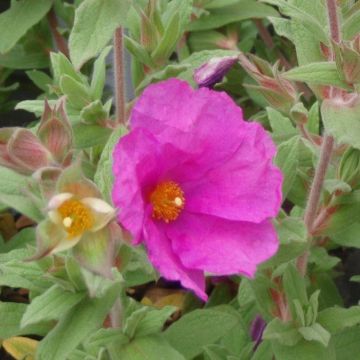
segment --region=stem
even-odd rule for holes
[[[57,19],[56,14],[53,8],[51,8],[51,9],[47,15],[47,17],[52,35],[56,44],[58,51],[62,52],[65,56],[69,58],[69,52],[67,43],[63,36],[59,33],[58,28],[58,23]]]
[[[315,174],[311,188],[309,197],[305,211],[304,220],[308,233],[311,234],[318,208],[322,189],[327,169],[330,162],[334,146],[334,139],[329,135],[325,134],[322,143],[319,162],[316,169]],[[331,39],[338,44],[340,41],[340,31],[339,20],[337,10],[337,5],[336,0],[326,0]],[[297,266],[300,272],[303,276],[306,274],[307,264],[309,254],[307,250],[304,254],[297,259]],[[330,92],[331,96],[335,95],[335,92],[332,86]],[[310,241],[309,245],[311,245]]]
[[[306,226],[309,232],[310,232],[317,212],[323,184],[328,166],[330,162],[333,149],[334,145],[334,141],[333,136],[325,135],[322,144],[320,154],[320,158],[316,169],[315,174],[312,185],[310,191],[309,197],[305,211],[304,220]]]
[[[327,8],[329,24],[330,30],[331,38],[334,42],[339,43],[340,41],[340,30],[338,14],[337,9],[337,4],[336,0],[327,0]]]
[[[115,30],[114,39],[114,58],[115,94],[116,118],[117,124],[121,124],[125,125],[126,120],[125,99],[125,85],[124,62],[123,34],[123,29],[120,27]]]

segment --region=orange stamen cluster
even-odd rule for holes
[[[93,226],[94,220],[91,211],[83,204],[77,200],[67,200],[57,209],[62,218],[65,229],[69,235],[70,238],[80,235],[85,231],[89,229]]]
[[[170,221],[174,221],[179,215],[184,207],[185,201],[184,194],[182,190],[178,184],[172,181],[167,181],[158,184],[154,190],[150,195],[150,201],[153,207],[153,211],[152,216],[156,219],[165,221],[167,223]]]

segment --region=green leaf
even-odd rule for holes
[[[343,229],[337,233],[331,235],[331,239],[337,244],[343,246],[349,247],[360,248],[360,223],[358,222],[353,222],[353,223],[349,225],[344,224],[346,225],[345,226],[341,228]]]
[[[106,316],[109,312],[120,292],[120,285],[116,281],[101,298],[86,298],[70,310],[66,315],[62,317],[58,323],[41,342],[37,353],[38,357],[43,360],[63,360],[84,340],[97,329],[101,327]]]
[[[158,333],[160,333],[165,323],[176,310],[176,308],[172,306],[166,306],[160,309],[150,309],[150,311],[147,311],[145,315],[141,321],[137,326],[135,332],[135,336],[138,337],[146,336]]]
[[[60,81],[60,87],[63,94],[66,95],[69,102],[73,108],[80,110],[89,105],[92,101],[91,95],[89,89],[81,83],[75,80],[71,77],[67,75],[62,75]]]
[[[229,6],[224,6],[210,10],[209,14],[204,14],[197,20],[191,22],[188,27],[189,31],[209,30],[221,27],[228,24],[256,18],[256,19],[265,18],[269,16],[278,16],[277,10],[267,5],[251,0],[239,0],[237,3]]]
[[[297,344],[301,340],[301,336],[297,330],[291,322],[282,322],[279,318],[275,318],[266,327],[262,337],[266,340],[277,340],[281,344],[288,346],[293,346]]]
[[[319,106],[318,102],[315,102],[312,106],[309,111],[308,122],[306,125],[306,126],[310,132],[317,135],[319,134],[320,122],[319,110]]]
[[[109,202],[111,202],[111,194],[113,182],[112,164],[113,166],[112,154],[115,146],[121,137],[126,133],[126,129],[122,127],[118,127],[113,131],[108,140],[102,152],[97,168],[94,178],[96,184],[100,190],[105,199]]]
[[[102,95],[105,84],[106,76],[106,59],[112,47],[108,46],[102,51],[100,55],[97,59],[94,64],[92,78],[90,88],[91,86],[91,94],[93,99],[96,99],[101,100]]]
[[[283,77],[287,79],[297,81],[302,81],[311,84],[331,85],[343,88],[348,90],[348,86],[342,79],[338,72],[335,62],[318,62],[314,63],[311,63],[296,67],[282,74]]]
[[[111,129],[102,127],[98,125],[90,125],[79,123],[75,125],[74,124],[73,129],[75,141],[75,147],[78,149],[83,149],[88,148],[106,143],[111,133]]]
[[[0,203],[5,205],[16,210],[32,219],[38,223],[43,217],[39,209],[35,205],[29,196],[27,196],[28,189],[28,185],[31,179],[25,176],[19,174],[7,168],[0,166]]]
[[[97,100],[93,102],[92,102],[81,110],[80,114],[81,120],[88,124],[94,124],[98,123],[99,125],[104,119],[105,121],[108,117],[108,113],[102,104],[101,101]]]
[[[187,359],[191,359],[202,352],[203,346],[214,343],[240,322],[239,314],[230,307],[220,306],[222,307],[202,310],[196,310],[185,315],[179,320],[174,323],[165,331],[164,336],[169,343]]]
[[[353,40],[354,36],[358,34],[360,30],[360,11],[356,11],[344,21],[342,28],[342,32],[344,39],[349,40]]]
[[[55,320],[60,319],[69,310],[83,299],[86,294],[82,292],[78,293],[72,293],[64,290],[57,285],[54,285],[42,294],[33,299],[29,306],[28,306],[20,324],[23,327],[43,321]]]
[[[290,119],[284,116],[279,112],[271,107],[267,107],[266,110],[267,114],[272,130],[273,130],[272,135],[273,139],[278,143],[280,143],[291,138],[298,134]]]
[[[46,324],[41,324],[29,326],[22,328],[20,327],[20,323],[21,319],[27,308],[27,305],[18,303],[0,302],[0,321],[1,325],[0,330],[0,340],[9,338],[15,336],[30,334],[37,335],[44,335],[48,332],[50,327]]]
[[[284,289],[291,306],[292,300],[297,299],[300,301],[301,305],[308,305],[308,300],[304,278],[303,278],[293,264],[289,264],[283,276],[283,281]]]
[[[320,312],[318,316],[317,322],[325,328],[331,333],[336,333],[348,327],[351,327],[360,324],[360,306],[353,306],[347,309],[339,307],[334,307],[328,308]]]
[[[106,46],[113,36],[115,29],[122,25],[125,21],[127,12],[130,7],[128,0],[84,0],[76,10],[75,15],[74,26],[71,32],[69,40],[70,57],[75,67],[79,69],[86,61],[94,57],[100,53],[102,49]]]
[[[335,355],[334,348],[331,343],[327,348],[317,342],[313,341],[307,341],[303,340],[298,342],[295,346],[285,346],[276,341],[272,341],[272,347],[276,360],[289,360],[293,359],[300,360],[336,360],[337,358]],[[339,359],[343,360],[341,357]]]
[[[360,327],[356,326],[345,330],[333,336],[333,341],[334,347],[336,351],[336,359],[343,360],[354,360],[354,356],[360,353],[360,340],[359,342],[360,334]]]
[[[20,1],[13,1],[10,9],[0,14],[0,32],[1,36],[0,45],[0,53],[5,53],[9,51],[29,29],[43,18],[50,9],[52,2],[51,0],[22,0]]]
[[[304,338],[305,340],[310,341],[316,341],[326,347],[328,346],[330,339],[330,333],[319,324],[318,323],[314,323],[313,325],[305,327],[300,327],[298,330]]]
[[[44,72],[36,70],[31,70],[33,71],[27,71],[26,74],[33,82],[37,87],[47,93],[49,91],[49,87],[53,82],[53,80]]]
[[[299,164],[298,160],[299,156],[299,137],[294,137],[289,140],[281,144],[278,149],[275,161],[276,165],[278,165],[282,171],[284,178],[282,186],[283,200],[285,200],[287,195],[291,189],[291,188],[294,183],[297,172],[297,169]]]
[[[360,120],[358,115],[360,110],[360,98],[356,98],[352,100],[354,101],[337,103],[336,101],[325,100],[320,108],[325,129],[340,143],[348,144],[360,150]]]
[[[184,360],[184,357],[180,353],[170,346],[164,338],[159,336],[149,336],[145,337],[140,337],[133,340],[133,341],[119,349],[116,353],[117,358],[123,360]]]
[[[273,354],[270,341],[263,340],[260,344],[258,348],[256,350],[251,360],[272,360],[274,355]]]

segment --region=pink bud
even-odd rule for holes
[[[30,130],[22,128],[18,128],[11,137],[7,145],[8,154],[12,161],[22,168],[23,170],[31,173],[42,167],[47,166],[51,160],[51,155],[47,149],[41,144],[39,140]]]
[[[72,141],[73,137],[71,127],[64,108],[64,101],[60,100],[57,107],[51,109],[47,101],[45,101],[45,107],[44,111],[37,134],[38,134],[39,138],[43,144],[51,153],[56,161],[61,164],[66,157],[72,146]]]

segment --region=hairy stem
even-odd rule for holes
[[[67,43],[63,36],[59,33],[58,29],[58,23],[57,19],[56,14],[53,8],[51,8],[51,9],[47,15],[47,17],[51,32],[56,45],[58,51],[62,52],[65,56],[69,58],[69,52]]]
[[[329,23],[331,38],[334,42],[339,43],[341,38],[340,33],[340,28],[338,14],[337,8],[337,4],[336,0],[327,0],[327,10]]]
[[[308,233],[310,236],[313,226],[316,217],[326,172],[330,162],[334,146],[334,139],[330,135],[324,134],[323,140],[321,148],[319,161],[316,169],[314,178],[311,187],[308,201],[305,209],[304,220]],[[339,20],[337,10],[337,5],[336,0],[326,0],[329,25],[331,37],[332,40],[338,43],[340,42],[340,31]],[[304,254],[297,259],[297,266],[300,272],[303,276],[306,274],[307,264],[309,254],[307,250]],[[330,94],[335,95],[335,90],[331,88]]]
[[[116,120],[117,124],[125,124],[126,120],[125,99],[125,84],[124,61],[123,34],[123,29],[120,27],[115,30],[114,39],[114,72],[115,80],[114,78],[115,88],[115,96],[116,116]]]

